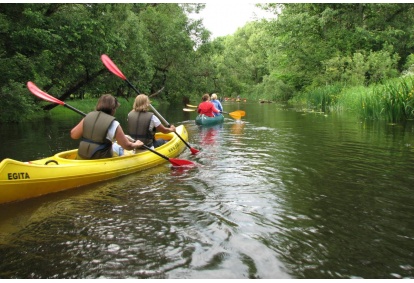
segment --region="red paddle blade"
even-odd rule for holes
[[[194,155],[200,152],[199,151],[199,150],[196,149],[191,147],[190,150],[193,155]]]
[[[37,87],[33,82],[29,81],[28,83],[27,81],[27,86],[30,92],[36,96],[46,101],[62,105],[64,105],[66,104],[62,101],[44,92]]]
[[[196,165],[192,162],[188,160],[184,160],[180,159],[169,158],[170,163],[174,166],[193,166]]]
[[[101,57],[101,59],[103,63],[108,69],[110,71],[117,76],[124,80],[126,80],[126,78],[124,75],[115,64],[106,54],[102,54]]]

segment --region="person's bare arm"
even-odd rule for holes
[[[83,123],[84,119],[83,119],[72,129],[70,134],[72,139],[78,139],[82,137],[83,131]]]
[[[217,113],[221,113],[220,109],[219,111],[213,104],[213,109],[212,107],[213,112]]]
[[[157,128],[156,126],[157,131],[160,132],[161,132],[165,134],[173,132],[175,132],[176,129],[174,125],[170,125],[169,129],[168,127],[167,129],[164,125],[160,124]]]
[[[125,149],[130,150],[132,150],[143,146],[143,143],[139,140],[137,140],[134,142],[129,141],[127,137],[125,135],[121,126],[118,126],[116,130],[116,132],[115,137],[119,145]]]

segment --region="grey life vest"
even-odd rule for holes
[[[132,110],[128,115],[128,133],[133,139],[142,141],[146,145],[150,147],[152,146],[154,140],[154,136],[156,131],[155,128],[149,130],[149,128],[152,117],[154,114],[150,112],[139,112]]]
[[[112,142],[106,138],[108,130],[111,124],[116,118],[112,116],[100,111],[94,111],[89,113],[88,113],[84,119],[83,126],[83,134],[82,139],[80,143],[78,151],[78,155],[83,159],[94,159],[107,158],[112,157]]]

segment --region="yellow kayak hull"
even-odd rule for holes
[[[77,149],[62,152],[50,157],[38,160],[26,162],[22,162],[11,159],[4,159],[0,164],[0,204],[32,198],[94,183],[114,178],[150,168],[168,162],[167,160],[150,151],[140,151],[136,153],[125,151],[125,156],[94,160],[76,160]],[[177,157],[186,147],[183,141],[174,133],[167,134],[157,133],[155,138],[162,138],[170,141],[154,150],[169,158]],[[188,141],[188,134],[184,126],[182,125],[176,127],[176,131],[184,140]]]

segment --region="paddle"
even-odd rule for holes
[[[238,114],[240,113],[236,111],[232,112],[229,112],[231,113],[225,112],[221,112],[229,115],[236,120],[241,120],[242,115]]]
[[[115,64],[106,54],[101,54],[101,59],[103,63],[108,69],[110,71],[114,74],[119,77],[123,80],[127,82],[130,87],[138,94],[140,94],[140,92],[125,76],[119,69]],[[151,104],[149,105],[151,109],[162,122],[168,127],[170,127],[170,125],[158,112]],[[186,145],[191,151],[192,154],[196,154],[200,151],[196,149],[191,147],[178,133],[174,131],[174,132]]]
[[[53,103],[59,104],[72,110],[84,116],[86,116],[86,114],[75,108],[52,96],[46,93],[41,90],[33,83],[29,81],[27,84],[28,89],[35,95],[40,98],[46,101]]]
[[[245,116],[245,111],[241,110],[235,110],[237,111],[233,111],[238,113],[241,115],[239,116],[243,116],[241,117]]]
[[[86,114],[79,110],[71,106],[39,89],[34,83],[29,81],[27,84],[27,86],[31,93],[40,98],[46,101],[58,104],[66,107],[84,116],[86,116]],[[152,152],[169,161],[173,166],[194,165],[194,163],[190,161],[186,160],[182,160],[178,159],[170,158],[156,151],[145,145],[143,145],[144,148]]]
[[[236,111],[228,113],[229,112],[226,112],[222,111],[221,113],[230,115],[233,118],[237,120],[240,120],[242,116],[246,115],[245,114],[244,111],[240,110],[236,110]],[[188,112],[194,112],[197,110],[188,108],[183,108],[183,111]],[[187,106],[189,106],[188,104]]]
[[[177,159],[175,158],[170,158],[156,151],[145,145],[143,145],[144,148],[150,151],[167,160],[174,166],[189,166],[189,165],[193,166],[194,164],[194,163],[188,160]]]

